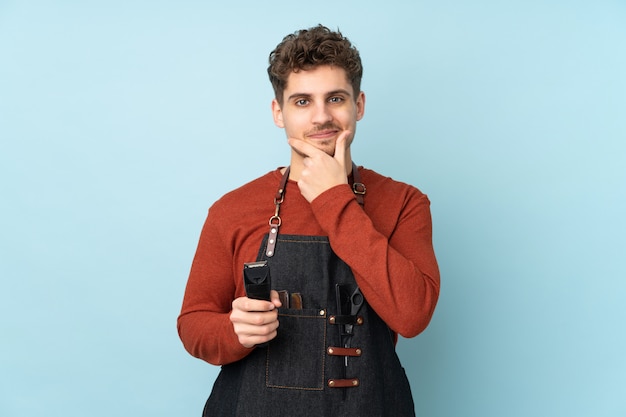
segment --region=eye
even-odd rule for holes
[[[331,103],[339,103],[343,101],[343,98],[338,96],[334,96],[332,97],[331,97],[327,100]]]
[[[295,101],[295,105],[298,106],[304,106],[308,104],[310,102],[306,99],[299,99]]]

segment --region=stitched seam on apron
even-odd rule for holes
[[[270,351],[270,347],[268,347],[266,357],[266,387],[270,388],[287,389],[291,389],[307,391],[324,391],[325,369],[326,350],[327,340],[327,321],[324,317],[323,324],[323,345],[324,349],[321,350],[321,355],[322,360],[321,367],[321,379],[319,388],[296,387],[290,386],[273,385],[268,383],[269,379]],[[318,316],[310,316],[288,315],[283,316],[297,317],[316,318],[321,318]]]

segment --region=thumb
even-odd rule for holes
[[[346,150],[348,142],[348,136],[352,133],[349,131],[344,131],[338,138],[336,141],[335,146],[334,158],[339,164],[345,168],[346,163],[345,158]]]
[[[278,292],[275,290],[271,290],[270,295],[270,300],[273,304],[276,307],[280,307],[282,306],[282,302],[280,300]]]

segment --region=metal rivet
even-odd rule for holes
[[[275,234],[276,233],[276,229],[272,228],[271,230],[272,231],[270,232]]]
[[[352,383],[353,386],[357,386],[359,383],[359,381],[357,380],[353,380]]]
[[[320,310],[319,315],[321,316],[325,315],[325,310]]]
[[[328,353],[332,355],[334,352],[333,348],[328,348]]]
[[[269,241],[272,245],[274,243],[274,239],[270,239]]]
[[[336,319],[335,316],[331,316],[329,319],[329,321],[331,324],[335,324]]]
[[[358,317],[357,319],[357,323],[358,325],[362,325],[363,323],[363,319],[362,317]]]
[[[270,257],[273,253],[272,251],[268,251],[267,253]]]
[[[357,348],[355,351],[356,354],[360,356],[362,353],[361,349]]]
[[[334,387],[335,383],[335,381],[334,380],[330,380],[328,383],[329,388],[330,387]]]

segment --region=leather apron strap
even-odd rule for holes
[[[274,215],[270,217],[269,222],[270,230],[266,253],[266,256],[270,257],[274,256],[276,243],[278,235],[278,230],[282,223],[282,220],[279,215],[280,207],[285,197],[286,187],[288,180],[290,171],[290,167],[287,167],[282,177],[277,191],[274,198],[275,210]],[[351,184],[352,190],[355,195],[357,202],[362,206],[364,206],[364,196],[366,193],[366,188],[361,179],[361,176],[355,163],[352,161],[352,180]]]

